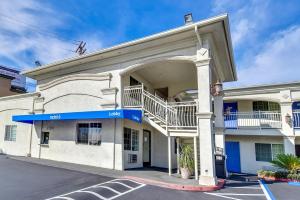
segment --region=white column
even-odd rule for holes
[[[177,148],[177,174],[180,174],[180,160],[179,162],[180,158],[180,138],[178,137],[176,138]]]
[[[211,77],[211,73],[209,53],[208,49],[203,49],[203,48],[197,51],[197,60],[196,64],[197,68],[198,90],[198,111],[197,115],[198,121],[198,130],[200,149],[200,171],[199,184],[204,185],[217,185],[217,180],[215,172],[214,142],[213,134],[212,119],[213,115],[212,110],[212,104],[210,91]]]
[[[169,134],[168,139],[168,166],[169,176],[171,176],[172,172],[172,157],[171,153],[172,155],[172,150],[171,150],[172,148],[171,137]]]
[[[221,95],[215,96],[214,97],[214,108],[215,122],[215,126],[214,130],[215,134],[215,144],[217,153],[219,153],[218,151],[220,150],[225,157],[225,135],[224,133],[225,129],[224,124],[223,105],[223,98],[222,93]],[[224,165],[226,176],[228,175],[226,166],[226,162],[225,161]]]
[[[292,103],[291,93],[290,90],[282,90],[284,91],[280,91],[280,103],[281,109],[282,125],[282,129],[284,136],[283,140],[284,142],[284,149],[285,153],[291,154],[295,155],[295,137],[294,132],[292,119],[289,124],[286,118],[288,117],[286,116],[290,116],[291,119],[293,118],[292,105],[293,101]]]
[[[284,142],[284,153],[287,154],[291,154],[295,155],[295,136],[284,136],[283,140]]]
[[[194,137],[193,141],[194,139],[194,160],[195,168],[194,166],[195,170],[195,179],[198,180],[199,176],[198,178],[199,174],[198,176],[198,154],[197,141],[197,137]]]

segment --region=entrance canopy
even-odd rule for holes
[[[41,121],[62,120],[72,120],[93,119],[115,119],[113,118],[120,119],[128,119],[138,123],[142,123],[142,111],[140,110],[124,109],[119,109],[115,110],[111,110],[95,111],[77,112],[59,113],[42,114],[20,115],[16,115],[12,116],[12,121],[27,123],[31,124],[35,121]]]

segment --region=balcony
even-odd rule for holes
[[[300,129],[300,110],[297,110],[293,111],[293,127],[296,129]]]
[[[280,129],[282,125],[281,114],[280,112],[259,111],[255,111],[253,112],[237,112],[225,113],[224,116],[225,128],[230,129]]]

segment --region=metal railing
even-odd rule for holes
[[[300,110],[294,110],[293,113],[293,127],[296,128],[300,128]]]
[[[258,111],[253,111],[255,112],[238,112],[224,113],[224,116],[225,128],[235,129],[246,128],[270,129],[275,128],[281,128],[282,125],[281,114],[280,112],[259,111]]]
[[[161,123],[160,125],[165,126],[176,128],[184,127],[185,128],[196,128],[197,124],[196,117],[197,104],[196,101],[182,102],[174,102],[170,103],[157,96],[156,96],[145,90],[144,89],[142,84],[137,86],[130,86],[124,88],[123,97],[123,106],[131,108],[138,107],[142,109],[149,115],[153,117]]]

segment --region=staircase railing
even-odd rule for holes
[[[162,126],[167,126],[171,128],[196,128],[197,124],[196,117],[197,105],[196,101],[182,102],[174,102],[170,103],[156,96],[145,90],[144,89],[142,84],[137,86],[130,86],[124,88],[123,97],[123,106],[131,108],[136,107],[142,108],[147,114],[153,117],[160,122]]]

